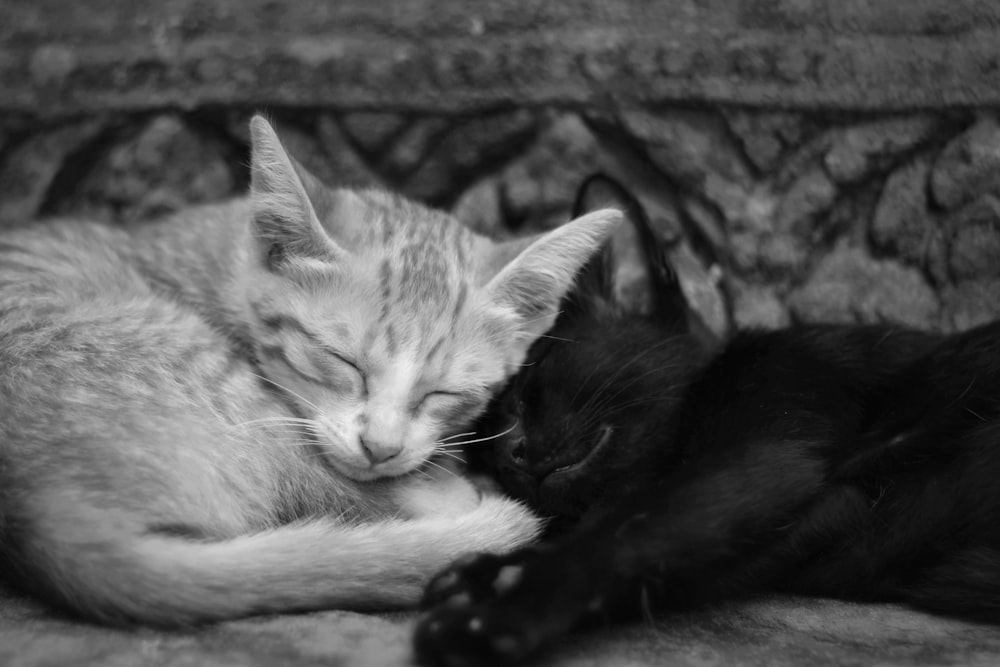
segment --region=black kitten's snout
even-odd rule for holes
[[[523,434],[509,442],[509,453],[511,462],[519,466],[524,466],[527,462],[527,442],[526,438]]]
[[[519,418],[505,435],[496,442],[495,449],[497,456],[497,463],[500,468],[516,469],[527,473],[531,473],[532,463],[535,457],[528,440],[527,434]]]

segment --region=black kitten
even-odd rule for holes
[[[453,666],[516,662],[587,619],[626,618],[647,607],[686,608],[726,597],[772,591],[863,600],[899,601],[933,611],[1000,620],[1000,322],[950,336],[879,326],[805,326],[770,332],[744,332],[715,347],[687,307],[662,249],[638,204],[614,183],[600,176],[586,183],[579,208],[615,204],[630,214],[632,235],[618,237],[588,268],[550,337],[533,352],[533,361],[492,407],[493,429],[515,428],[484,457],[508,491],[572,527],[539,546],[501,557],[483,556],[457,564],[432,581],[425,596],[426,615],[417,628],[416,647],[422,661]]]

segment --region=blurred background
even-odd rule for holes
[[[569,2],[432,0],[155,0],[0,0],[0,225],[21,225],[39,216],[85,215],[129,226],[192,203],[239,195],[247,186],[247,119],[259,109],[275,120],[291,152],[329,184],[385,186],[452,212],[468,224],[496,236],[533,232],[565,221],[577,184],[597,169],[619,178],[645,203],[672,249],[686,289],[706,320],[720,333],[734,326],[779,326],[795,321],[891,321],[951,331],[1000,315],[1000,8],[994,0],[619,0]]]

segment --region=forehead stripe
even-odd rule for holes
[[[451,319],[453,326],[457,324],[462,309],[467,299],[468,291],[468,287],[467,283],[463,281],[455,298],[455,302]]]
[[[387,351],[389,355],[395,355],[398,347],[396,332],[392,324],[389,324],[386,328],[385,334]]]

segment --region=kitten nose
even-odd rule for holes
[[[391,460],[402,452],[402,443],[386,443],[360,438],[360,443],[362,451],[369,462],[372,466]]]
[[[526,438],[522,436],[514,441],[510,451],[511,457],[515,463],[522,465],[526,463]]]

